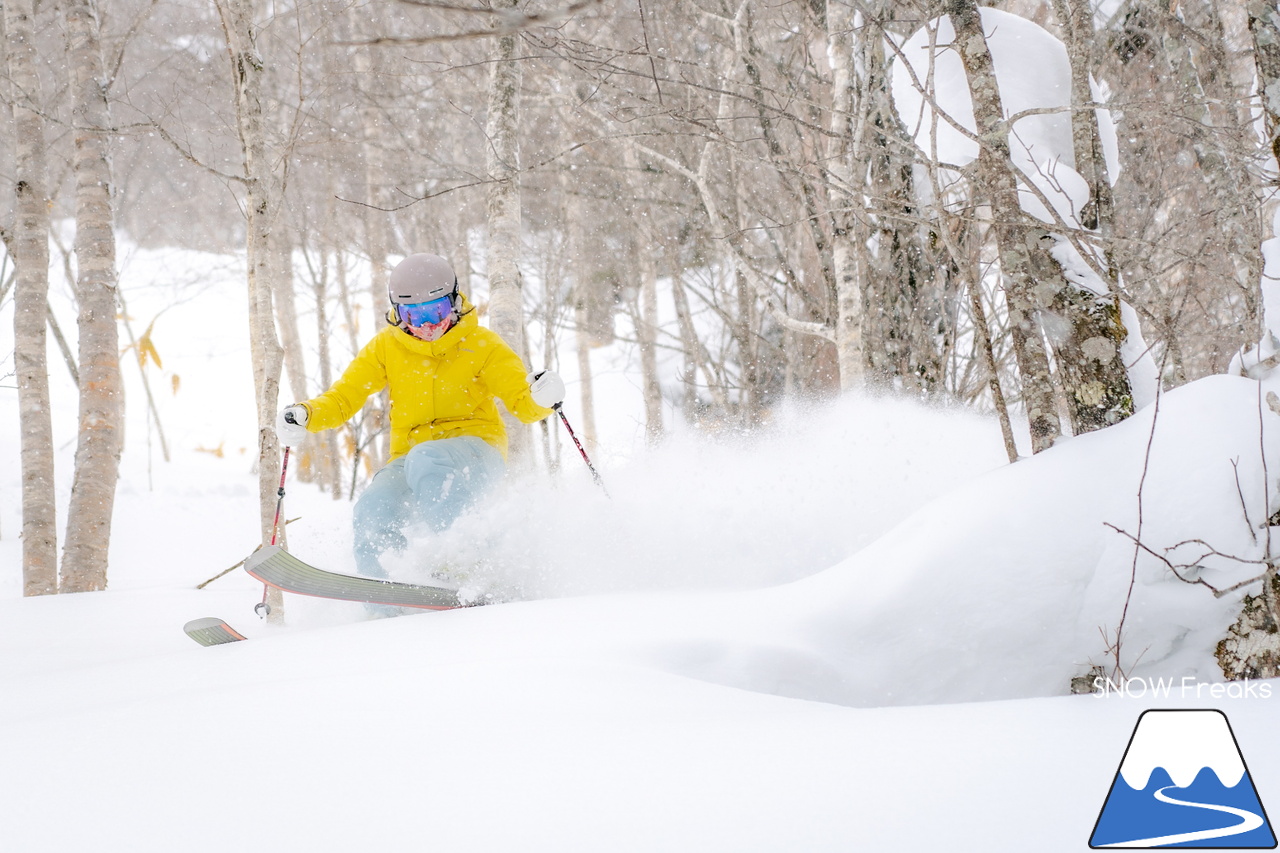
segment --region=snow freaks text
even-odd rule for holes
[[[1222,683],[1216,682],[1202,682],[1192,676],[1178,678],[1110,677],[1099,676],[1093,679],[1094,698],[1173,699],[1218,700],[1223,699],[1270,699],[1274,688],[1271,683],[1245,680]]]

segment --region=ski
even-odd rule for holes
[[[247,638],[230,626],[223,620],[216,617],[206,617],[187,622],[184,626],[185,633],[198,643],[204,646],[211,646],[245,640]]]
[[[454,590],[330,572],[314,567],[290,554],[278,546],[263,546],[246,560],[245,569],[250,575],[268,585],[286,592],[322,598],[433,610],[444,610],[465,606]]]

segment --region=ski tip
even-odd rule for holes
[[[254,576],[255,568],[268,559],[284,550],[281,546],[275,545],[266,545],[260,547],[248,556],[243,564],[245,571]]]
[[[206,646],[216,645],[240,641],[248,639],[218,617],[204,617],[187,622],[184,626],[184,632],[199,644]]]

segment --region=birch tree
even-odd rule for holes
[[[273,527],[281,460],[279,443],[274,427],[278,405],[283,351],[276,334],[272,298],[275,289],[270,236],[278,216],[280,200],[268,155],[262,91],[264,64],[257,45],[257,30],[252,19],[252,0],[219,0],[218,4],[231,70],[238,137],[243,160],[247,246],[247,286],[249,302],[249,335],[258,423],[257,468],[258,472],[261,541],[266,544],[277,534]],[[268,597],[273,619],[282,617],[282,598],[274,589]],[[285,532],[280,529],[278,542],[283,542]]]
[[[111,126],[96,9],[90,0],[65,0],[75,150],[77,295],[79,307],[80,413],[74,478],[64,549],[61,590],[71,593],[106,588],[111,525],[122,443],[123,391],[120,369],[116,306],[117,281],[110,155]]]
[[[1260,272],[1256,185],[1245,178],[1258,151],[1254,131],[1238,115],[1250,92],[1235,85],[1214,0],[1192,0],[1173,7],[1158,0],[1133,0],[1122,5],[1099,33],[1099,66],[1124,114],[1119,155],[1123,167],[1115,185],[1115,262],[1124,275],[1125,295],[1140,313],[1148,332],[1155,332],[1168,383],[1180,384],[1223,369],[1242,343],[1256,339],[1259,310],[1256,286]]]
[[[891,0],[876,0],[860,3],[865,21],[856,44],[859,66],[862,70],[861,144],[867,164],[871,251],[863,287],[867,308],[863,323],[864,345],[869,383],[883,390],[899,390],[932,398],[944,394],[947,351],[955,339],[954,323],[945,303],[956,296],[947,292],[947,285],[954,277],[938,274],[956,261],[928,248],[941,242],[942,222],[931,222],[922,214],[921,191],[915,172],[915,146],[894,109],[890,95],[888,53],[885,47],[888,30],[900,8]]]
[[[657,369],[658,306],[657,301],[658,270],[655,256],[658,240],[649,211],[634,204],[628,206],[633,227],[631,247],[635,262],[630,274],[638,279],[631,311],[639,348],[646,441],[652,446],[659,441],[663,432],[662,396]],[[625,163],[628,180],[624,185],[633,199],[641,198],[641,171],[634,145],[629,145],[624,148]]]
[[[1000,380],[1020,377],[1041,450],[1055,431],[1042,421],[1060,407],[1078,433],[1123,414],[1123,385],[1089,372],[1118,365],[1117,293],[1140,312],[1157,356],[1167,355],[1171,385],[1221,368],[1259,318],[1256,245],[1267,184],[1254,130],[1232,117],[1260,93],[1274,151],[1274,9],[1265,3],[1127,1],[1113,20],[1085,0],[1002,0],[1062,37],[1071,63],[1072,101],[1047,105],[1075,134],[1049,158],[1080,173],[1091,192],[1077,223],[1048,223],[1023,200],[1043,187],[1018,145],[1025,116],[1009,127],[995,88],[975,73],[982,163],[940,164],[892,106],[886,74],[910,30],[947,10],[946,3],[839,0],[773,4],[736,0],[606,7],[600,3],[398,4],[394,11],[314,4],[274,7],[270,29],[254,30],[247,0],[220,0],[201,15],[130,0],[127,22],[185,82],[180,97],[149,64],[109,58],[118,123],[145,113],[168,133],[117,138],[118,221],[149,247],[171,242],[225,251],[247,224],[252,302],[286,331],[294,321],[284,288],[272,296],[255,282],[285,285],[262,235],[301,235],[333,317],[354,314],[355,306],[334,304],[349,271],[334,258],[368,256],[373,273],[351,277],[349,295],[369,287],[380,326],[386,258],[419,241],[449,254],[466,286],[469,237],[489,223],[490,323],[522,352],[553,350],[557,325],[542,342],[526,344],[520,270],[534,269],[524,246],[574,246],[573,257],[553,266],[570,286],[547,289],[547,316],[580,315],[582,392],[591,400],[590,363],[611,340],[615,312],[636,314],[638,397],[656,439],[662,405],[678,406],[689,421],[754,426],[780,394],[825,396],[865,381],[878,390],[992,405]],[[1103,166],[1090,73],[1112,92],[1125,168],[1108,176]],[[1045,247],[1111,247],[1088,255],[1105,286],[1085,293]],[[253,331],[259,399],[272,394],[275,331],[265,321]],[[216,210],[228,147],[244,151],[245,170],[233,178],[238,209]],[[219,18],[227,31],[237,97],[227,99],[224,58],[207,52]],[[659,388],[653,353],[672,346],[684,388]],[[332,179],[282,182],[268,164],[278,161],[300,170],[332,169]],[[294,344],[290,380],[300,388],[336,365],[301,364]],[[264,449],[265,493],[271,505],[279,461]],[[367,338],[369,309],[362,299],[348,332]],[[332,202],[337,212],[313,235],[314,211]],[[938,48],[941,57],[977,46],[972,36]],[[658,300],[674,319],[661,329],[652,320]],[[281,61],[264,74],[260,54],[265,44]],[[1014,158],[997,154],[1007,130]],[[1223,75],[1224,40],[1235,80]]]
[[[1050,448],[1061,433],[1050,373],[1048,353],[1039,323],[1043,300],[1037,300],[1032,275],[1027,233],[1010,155],[1009,133],[991,56],[975,0],[948,0],[947,9],[955,30],[956,48],[964,67],[973,104],[978,136],[982,141],[976,170],[980,191],[991,208],[992,229],[996,238],[1009,312],[1013,345],[1023,383],[1023,396],[1030,424],[1033,454]]]
[[[637,229],[637,239],[633,246],[636,262],[636,274],[639,280],[633,310],[639,349],[642,397],[645,416],[645,429],[646,441],[651,445],[656,445],[663,435],[663,400],[657,365],[658,308],[657,295],[658,274],[652,247],[645,238],[649,233],[644,229]]]
[[[387,180],[386,153],[390,147],[387,140],[386,119],[379,100],[385,88],[372,82],[385,80],[385,62],[377,48],[362,47],[356,49],[350,58],[356,75],[359,106],[359,145],[364,163],[364,206],[362,215],[365,237],[364,253],[369,258],[370,272],[368,286],[371,308],[371,328],[378,329],[384,321],[384,312],[388,304],[389,263],[390,242],[385,184]],[[362,422],[372,436],[382,433],[379,461],[387,460],[390,451],[389,394],[385,391],[373,396],[366,402]],[[381,23],[379,9],[352,5],[347,19],[351,32],[366,34]]]
[[[1074,433],[1078,434],[1102,428],[1129,416],[1135,409],[1133,392],[1121,351],[1128,333],[1123,323],[1118,292],[1120,281],[1109,246],[1113,245],[1114,206],[1091,84],[1093,34],[1093,11],[1087,0],[1055,0],[1055,8],[1065,33],[1071,76],[1071,119],[1075,169],[1087,184],[1089,196],[1079,213],[1079,226],[1099,232],[1104,250],[1105,275],[1100,277],[1110,293],[1100,294],[1066,284],[1058,290],[1053,307],[1066,318],[1071,330],[1057,350]],[[1048,275],[1057,274],[1056,261],[1040,256]]]
[[[843,0],[827,0],[825,17],[828,61],[832,69],[830,122],[831,138],[830,166],[831,182],[832,257],[836,301],[835,336],[842,390],[858,390],[864,385],[863,314],[863,284],[866,280],[865,265],[867,256],[865,227],[857,212],[856,192],[861,188],[855,176],[866,173],[855,160],[855,141],[861,141],[860,126],[865,119],[859,110],[854,62],[854,17],[851,5]]]
[[[1262,0],[1250,0],[1248,7],[1248,25],[1253,41],[1259,93],[1266,121],[1265,127],[1267,132],[1266,149],[1276,166],[1280,168],[1280,12],[1273,3]]]
[[[522,358],[526,358],[522,284],[519,263],[521,251],[520,130],[520,98],[521,76],[518,52],[518,38],[514,33],[496,37],[489,92],[486,131],[488,142],[486,164],[490,183],[487,198],[489,241],[487,262],[489,282],[489,324]],[[510,442],[512,460],[520,460],[528,448],[528,429],[508,414],[504,417]],[[516,10],[519,0],[501,0],[494,8]]]
[[[49,199],[46,180],[44,107],[33,39],[33,0],[7,0],[3,6],[15,135],[15,220],[13,246],[16,253],[17,279],[15,284],[14,355],[19,404],[22,482],[23,593],[28,596],[58,592],[56,515],[54,481],[54,455],[46,354],[46,326],[48,283]]]
[[[591,308],[600,302],[594,295],[587,263],[586,239],[584,235],[585,203],[569,180],[572,172],[565,170],[560,174],[565,227],[571,274],[570,299],[572,303],[574,322],[574,337],[573,346],[576,354],[578,378],[579,427],[588,451],[593,452],[597,445],[595,410],[594,377],[590,353],[598,342],[593,333],[600,323],[592,321],[598,313]]]

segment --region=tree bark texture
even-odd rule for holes
[[[1025,226],[1010,154],[1008,126],[1004,123],[1003,104],[975,0],[948,0],[947,7],[956,35],[956,46],[968,79],[978,135],[982,140],[977,172],[980,189],[990,205],[1010,319],[1012,341],[1022,383],[1022,397],[1029,419],[1033,454],[1050,448],[1061,433],[1046,347],[1039,323],[1040,314],[1054,294],[1037,287],[1032,277],[1028,230]]]
[[[870,211],[876,251],[870,255],[864,293],[863,343],[870,387],[897,389],[931,398],[941,393],[945,382],[945,353],[955,333],[945,302],[945,277],[936,275],[936,270],[947,263],[927,248],[940,238],[921,225],[914,166],[915,147],[892,106],[883,30],[868,28],[866,37],[859,40],[860,62],[865,78],[865,145],[871,197],[875,200]],[[892,20],[896,6],[889,0],[880,0],[873,7],[882,22]]]
[[[1071,74],[1072,134],[1075,169],[1089,186],[1090,197],[1080,212],[1080,224],[1087,229],[1105,230],[1110,224],[1113,213],[1113,204],[1102,146],[1096,110],[1090,107],[1093,101],[1090,79],[1092,70],[1093,14],[1089,0],[1054,0],[1055,10],[1064,33]]]
[[[46,175],[43,105],[33,40],[33,3],[29,0],[7,0],[3,5],[15,132],[15,235],[13,244],[17,267],[15,290],[15,372],[18,386],[22,482],[23,593],[28,596],[57,593],[58,583],[54,456],[46,356],[49,208]]]
[[[1248,24],[1255,48],[1254,55],[1258,78],[1258,87],[1265,116],[1268,138],[1267,149],[1280,166],[1280,12],[1275,3],[1267,0],[1250,0],[1248,7]]]
[[[1053,310],[1065,319],[1071,330],[1055,347],[1074,434],[1097,430],[1130,416],[1135,408],[1132,385],[1120,350],[1128,334],[1121,319],[1119,299],[1113,294],[1098,294],[1063,282],[1053,303]],[[1114,203],[1090,81],[1093,38],[1093,12],[1087,0],[1055,0],[1057,15],[1064,30],[1071,75],[1072,134],[1075,169],[1089,186],[1089,198],[1079,213],[1079,226],[1099,233],[1106,262],[1106,283],[1113,291],[1120,285],[1110,249],[1113,241]],[[1041,280],[1062,278],[1061,265],[1042,248],[1035,250]]]
[[[1221,6],[1232,20],[1246,16],[1242,1],[1186,3],[1173,6],[1160,0],[1129,0],[1099,38],[1110,49],[1096,54],[1116,102],[1125,104],[1119,154],[1123,165],[1115,185],[1114,259],[1124,274],[1125,291],[1167,361],[1167,381],[1177,385],[1223,370],[1240,345],[1259,340],[1260,326],[1257,182],[1245,178],[1257,168],[1257,127],[1241,119],[1252,89],[1235,82],[1244,76],[1218,41],[1224,34],[1221,20],[1212,12]],[[1248,49],[1247,23],[1237,28],[1239,51]],[[1257,55],[1249,49],[1250,65]]]
[[[489,92],[486,131],[488,142],[487,163],[490,182],[487,198],[489,241],[487,262],[490,291],[489,324],[521,358],[526,358],[522,282],[519,267],[521,252],[521,201],[519,152],[521,75],[518,54],[519,38],[513,34],[497,38]],[[524,458],[530,442],[527,428],[508,413],[503,414],[509,438],[511,461],[518,462]],[[516,9],[520,0],[501,0],[494,8]]]
[[[104,78],[98,19],[92,0],[65,0],[65,11],[73,100],[73,125],[75,137],[77,293],[79,304],[80,409],[78,442],[62,569],[61,591],[75,592],[105,589],[108,578],[108,551],[123,432],[123,390],[119,359],[119,339],[116,319],[117,287],[110,147],[111,123]]]
[[[1073,432],[1077,435],[1103,428],[1130,416],[1135,410],[1133,391],[1121,350],[1128,334],[1121,318],[1119,299],[1103,296],[1069,284],[1063,276],[1062,268],[1044,247],[1037,246],[1031,250],[1033,266],[1040,288],[1053,281],[1057,290],[1047,315],[1061,319],[1061,333],[1054,336],[1054,351]]]
[[[1246,93],[1233,91],[1229,70],[1222,61],[1221,50],[1210,49],[1216,60],[1208,69],[1197,62],[1187,38],[1180,32],[1166,32],[1164,50],[1174,72],[1186,91],[1194,94],[1196,103],[1186,116],[1199,173],[1216,205],[1214,229],[1224,235],[1227,252],[1226,262],[1233,271],[1237,290],[1246,300],[1247,328],[1242,330],[1246,338],[1255,339],[1261,313],[1256,286],[1262,271],[1261,255],[1258,251],[1257,207],[1251,182],[1239,180],[1246,170],[1246,159],[1237,147],[1223,140],[1252,138],[1253,130],[1240,122],[1240,111],[1220,104],[1246,97]],[[1213,3],[1206,3],[1204,20],[1196,23],[1211,32],[1211,44],[1217,45],[1223,37],[1222,23]],[[1249,157],[1255,150],[1250,143]]]
[[[853,6],[842,0],[828,0],[825,15],[828,61],[832,69],[830,129],[833,141],[830,162],[830,201],[832,229],[832,261],[835,289],[836,313],[834,334],[842,391],[860,390],[865,385],[863,341],[863,288],[867,255],[865,222],[858,214],[855,191],[860,185],[857,177],[866,173],[865,164],[856,162],[856,137],[860,136],[857,83],[854,65]]]
[[[244,163],[250,341],[258,424],[258,447],[259,511],[261,542],[285,542],[284,528],[275,531],[274,522],[280,477],[281,449],[274,428],[284,352],[277,338],[272,301],[274,286],[270,235],[277,218],[279,202],[275,179],[267,156],[266,129],[262,99],[263,60],[258,50],[250,0],[223,0],[220,7],[230,60],[235,96],[237,127]],[[272,590],[268,597],[273,619],[283,618],[283,603],[278,591]]]

